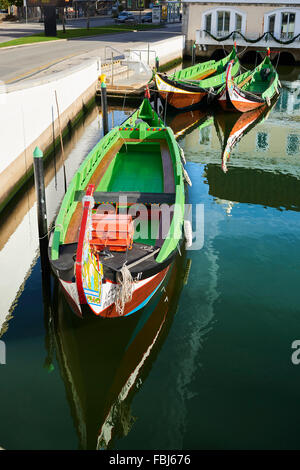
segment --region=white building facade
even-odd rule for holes
[[[287,2],[280,0],[267,1],[263,0],[241,0],[237,1],[229,0],[210,0],[205,2],[197,0],[183,0],[183,32],[186,36],[186,54],[195,42],[198,46],[197,50],[199,55],[212,46],[232,46],[235,40],[237,45],[264,49],[268,47],[281,50],[288,50],[293,54],[296,61],[300,60],[299,50],[300,46],[300,0],[291,0]]]

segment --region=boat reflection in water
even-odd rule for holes
[[[196,128],[201,125],[209,125],[213,123],[213,117],[208,113],[197,109],[193,111],[188,111],[184,113],[180,113],[172,114],[168,117],[168,124],[172,129],[174,133],[176,139],[178,140],[191,132]]]
[[[55,285],[52,309],[53,321],[46,320],[46,324],[50,325],[46,346],[54,345],[72,414],[79,438],[79,448],[84,449],[103,449],[112,448],[114,439],[127,435],[136,419],[131,415],[130,404],[135,393],[143,384],[168,333],[177,308],[178,301],[186,275],[188,263],[184,254],[177,256],[163,284],[148,304],[135,315],[119,319],[101,319],[90,316],[83,321],[72,313],[57,283]],[[50,361],[53,351],[48,351],[48,365]]]
[[[214,124],[220,143],[222,150],[222,169],[225,173],[228,171],[227,164],[230,158],[231,151],[240,139],[245,135],[259,123],[268,118],[270,111],[275,104],[274,102],[271,108],[266,105],[254,110],[242,114],[218,112],[214,113]]]

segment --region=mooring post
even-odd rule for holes
[[[36,187],[37,207],[38,224],[39,236],[40,259],[41,267],[42,292],[44,312],[44,318],[46,330],[46,343],[47,357],[43,366],[50,372],[54,369],[53,362],[53,346],[51,343],[51,338],[49,332],[49,327],[51,320],[51,273],[48,255],[48,230],[46,206],[45,187],[43,165],[43,153],[39,147],[36,147],[33,153],[35,189]]]
[[[39,238],[46,238],[48,233],[47,214],[46,208],[45,187],[44,179],[43,162],[43,153],[39,147],[36,147],[33,153],[34,171],[35,186],[36,190],[37,204],[38,228],[39,232]]]
[[[196,44],[194,43],[192,47],[192,65],[195,65],[195,61],[196,49]]]
[[[101,106],[102,110],[103,130],[103,135],[105,135],[109,132],[108,121],[107,99],[107,92],[105,80],[105,74],[100,75],[101,87]]]
[[[156,71],[159,72],[159,57],[156,56],[155,61],[155,63]]]

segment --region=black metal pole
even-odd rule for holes
[[[56,10],[55,6],[45,6],[44,9],[44,28],[45,36],[57,36],[56,15]]]
[[[107,91],[105,81],[105,75],[101,75],[100,80],[101,78],[101,106],[102,110],[103,130],[103,135],[105,135],[109,132],[108,119],[107,99]]]
[[[89,4],[89,0],[87,3],[86,13],[87,17],[87,29],[90,29],[90,15]]]
[[[168,92],[166,92],[166,97],[164,103],[164,125],[166,125],[166,120],[167,110],[168,96]]]
[[[62,11],[62,19],[63,33],[67,32],[66,31],[65,24],[65,9],[63,6]]]
[[[34,171],[35,186],[36,190],[37,204],[38,228],[39,232],[39,239],[46,238],[48,234],[47,213],[46,208],[45,185],[44,181],[43,160],[43,153],[39,147],[36,147],[33,153]]]
[[[194,43],[192,47],[192,65],[195,65],[195,58],[196,48],[196,44]]]
[[[48,257],[48,235],[44,238],[39,240],[40,250],[41,275],[42,285],[42,292],[44,315],[45,337],[45,341],[46,357],[44,363],[44,367],[48,372],[52,372],[54,368],[53,362],[54,352],[54,348],[52,330],[53,317],[52,316],[51,288],[51,272],[50,265]]]
[[[155,67],[157,72],[159,72],[159,57],[156,57],[155,60]]]
[[[154,105],[153,105],[156,112],[158,115],[158,94],[157,90],[154,90],[153,95],[154,101]]]

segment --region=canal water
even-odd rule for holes
[[[204,206],[204,243],[202,248],[181,253],[164,285],[144,310],[127,319],[107,320],[79,320],[69,309],[56,283],[40,260],[34,188],[31,183],[7,209],[0,219],[0,259],[1,271],[0,324],[1,353],[0,378],[0,447],[10,449],[300,449],[300,364],[292,362],[292,343],[300,338],[300,295],[299,284],[300,262],[300,69],[279,68],[282,89],[280,97],[269,113],[253,116],[241,123],[236,116],[195,112],[177,116],[168,114],[167,119],[184,150],[187,161],[186,167],[193,184],[188,191],[189,203]],[[69,181],[84,157],[102,135],[100,110],[96,106],[74,132],[66,147],[66,174]],[[59,150],[46,167],[48,221],[53,221],[63,196],[63,173]],[[118,125],[132,111],[114,107],[110,109],[110,125]],[[244,126],[244,135],[237,130]]]

